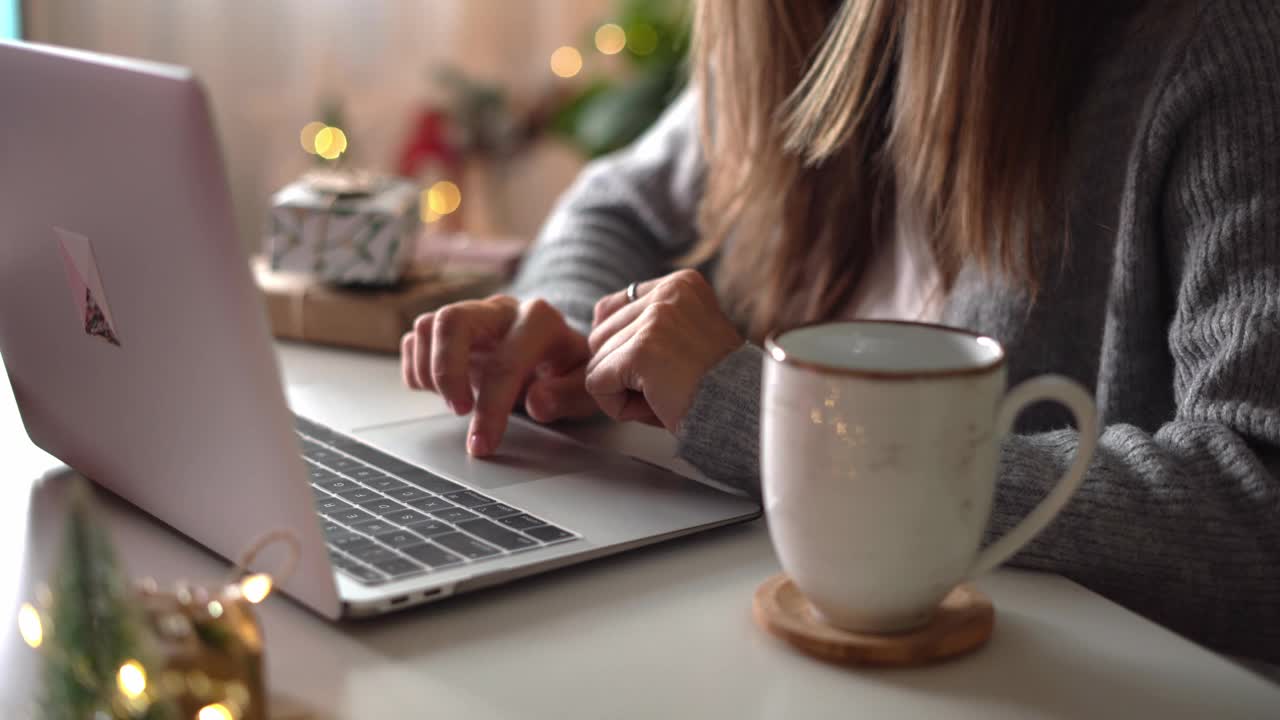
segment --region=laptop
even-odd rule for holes
[[[467,422],[406,389],[405,403],[383,418],[361,406],[359,427],[342,423],[343,407],[325,404],[321,417],[297,417],[287,403],[261,300],[235,228],[226,177],[204,89],[187,69],[47,46],[0,42],[0,346],[25,427],[33,442],[99,484],[224,557],[236,561],[254,540],[273,532],[297,542],[296,566],[279,587],[326,618],[361,617],[405,608],[656,542],[760,516],[760,505],[643,462],[578,442],[516,416],[496,458],[472,459],[463,449]],[[275,543],[258,560],[262,570],[282,572],[290,543]],[[442,410],[406,418],[404,408],[415,402]]]

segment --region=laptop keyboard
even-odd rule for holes
[[[377,584],[469,563],[481,562],[578,538],[578,534],[377,450],[353,438],[298,416],[295,422],[333,566],[363,584]]]

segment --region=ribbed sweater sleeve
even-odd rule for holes
[[[1167,347],[1174,364],[1175,417],[1151,433],[1126,424],[1106,427],[1086,483],[1058,520],[1018,556],[1017,564],[1061,573],[1138,611],[1221,649],[1280,661],[1280,401],[1280,84],[1278,80],[1280,11],[1270,2],[1211,3],[1175,74],[1178,83],[1159,96],[1144,150],[1149,163],[1138,162],[1134,171],[1160,174],[1149,186],[1165,188],[1150,206],[1125,208],[1126,213],[1151,213],[1151,241],[1165,247],[1173,305]],[[1013,438],[1004,448],[1002,481],[996,499],[993,529],[1001,532],[1023,517],[1064,469],[1078,444],[1074,430]],[[1112,287],[1111,306],[1131,304],[1125,293],[1156,293],[1154,288],[1122,283]],[[1110,392],[1143,392],[1136,386]]]

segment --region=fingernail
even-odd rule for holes
[[[468,443],[468,450],[472,456],[479,456],[487,454],[489,450],[488,444],[482,436],[478,433],[473,433],[469,436]]]

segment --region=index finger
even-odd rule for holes
[[[478,387],[474,414],[468,436],[468,450],[475,456],[488,455],[495,450],[506,428],[508,417],[536,366],[548,361],[561,366],[571,366],[587,356],[586,340],[566,326],[558,312],[543,302],[534,300],[526,312],[521,313],[493,354],[493,359],[485,369]]]

